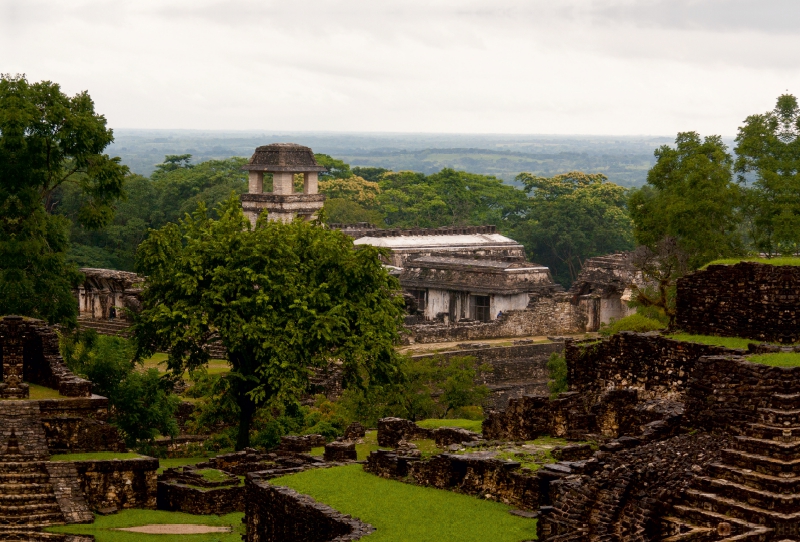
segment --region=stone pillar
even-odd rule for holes
[[[24,399],[29,397],[28,385],[23,382],[23,343],[22,330],[23,318],[18,316],[8,316],[3,319],[3,334],[2,369],[3,381],[0,385],[0,396],[4,399]]]
[[[318,194],[318,172],[304,172],[304,194]]]
[[[278,173],[273,173],[273,194],[288,195],[293,194],[294,174],[290,172],[282,172]]]
[[[248,192],[252,194],[259,194],[263,193],[263,181],[264,171],[249,171],[248,180],[249,185],[248,188]]]

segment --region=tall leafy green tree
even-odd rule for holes
[[[604,175],[570,172],[549,178],[536,176],[529,173],[521,173],[516,179],[529,194],[529,209],[524,221],[520,223],[515,232],[515,237],[525,245],[530,257],[550,268],[555,280],[568,287],[581,270],[586,259],[595,256],[632,249],[632,226],[626,207],[627,190],[622,187],[608,181]]]
[[[232,371],[228,377],[240,411],[237,448],[248,446],[253,413],[258,406],[273,401],[284,403],[294,401],[306,390],[312,371],[334,362],[341,365],[347,385],[390,381],[400,375],[394,347],[403,315],[403,303],[397,282],[380,264],[380,250],[373,247],[354,248],[352,240],[340,232],[299,220],[290,223],[272,222],[263,217],[253,230],[244,216],[237,198],[231,198],[217,209],[218,219],[210,218],[202,204],[194,214],[152,233],[139,247],[138,270],[149,278],[142,296],[143,309],[134,326],[141,356],[157,350],[169,352],[168,367],[176,374],[205,364],[209,358],[205,346],[216,336],[226,348]]]
[[[769,254],[794,254],[800,251],[800,136],[800,109],[795,95],[785,94],[778,98],[775,109],[764,114],[749,116],[738,132],[737,138],[735,170],[741,183],[746,185],[751,175],[755,175],[755,180],[747,191],[745,206],[748,219],[749,233],[756,248]]]
[[[628,204],[634,223],[634,234],[638,243],[655,251],[659,243],[668,237],[674,239],[680,249],[686,252],[689,267],[695,269],[712,260],[736,255],[742,253],[743,245],[739,228],[740,216],[741,190],[732,177],[732,159],[719,135],[702,138],[695,132],[684,132],[677,135],[674,148],[666,145],[655,151],[657,162],[648,173],[647,186],[632,193]]]
[[[66,262],[69,221],[52,213],[56,204],[54,194],[62,185],[73,185],[81,195],[81,203],[76,207],[75,220],[88,228],[101,228],[113,219],[115,202],[124,196],[123,183],[128,169],[119,163],[119,158],[111,158],[102,152],[113,140],[112,131],[106,127],[106,119],[94,111],[94,104],[86,91],[70,97],[61,92],[59,85],[47,81],[31,84],[23,77],[2,75],[0,79],[0,313],[13,313],[46,319],[52,323],[74,324],[78,309],[70,291],[80,277],[75,266]]]

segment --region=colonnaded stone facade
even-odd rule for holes
[[[714,265],[681,278],[678,282],[676,327],[690,333],[745,337],[761,341],[774,341],[791,344],[800,340],[800,266],[777,266],[752,262],[742,262],[735,265]]]

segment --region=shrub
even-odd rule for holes
[[[666,325],[659,321],[651,318],[646,317],[640,314],[634,314],[601,326],[599,333],[604,336],[609,336],[624,331],[643,332],[656,331],[666,328]]]
[[[568,391],[568,382],[567,378],[568,374],[566,361],[564,356],[554,351],[550,357],[547,366],[550,379],[548,383],[548,387],[551,393],[551,397],[555,397],[562,392]]]

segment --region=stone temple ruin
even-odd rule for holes
[[[40,321],[11,316],[0,319],[0,367],[3,373],[0,388],[0,540],[26,539],[23,533],[51,525],[93,522],[92,510],[151,506],[156,500],[150,496],[155,487],[157,460],[144,458],[125,461],[50,461],[50,454],[124,450],[124,445],[115,428],[107,423],[108,399],[91,394],[91,382],[73,375],[64,364],[58,349],[58,338],[54,330]],[[38,398],[34,388],[50,390],[46,398]]]

